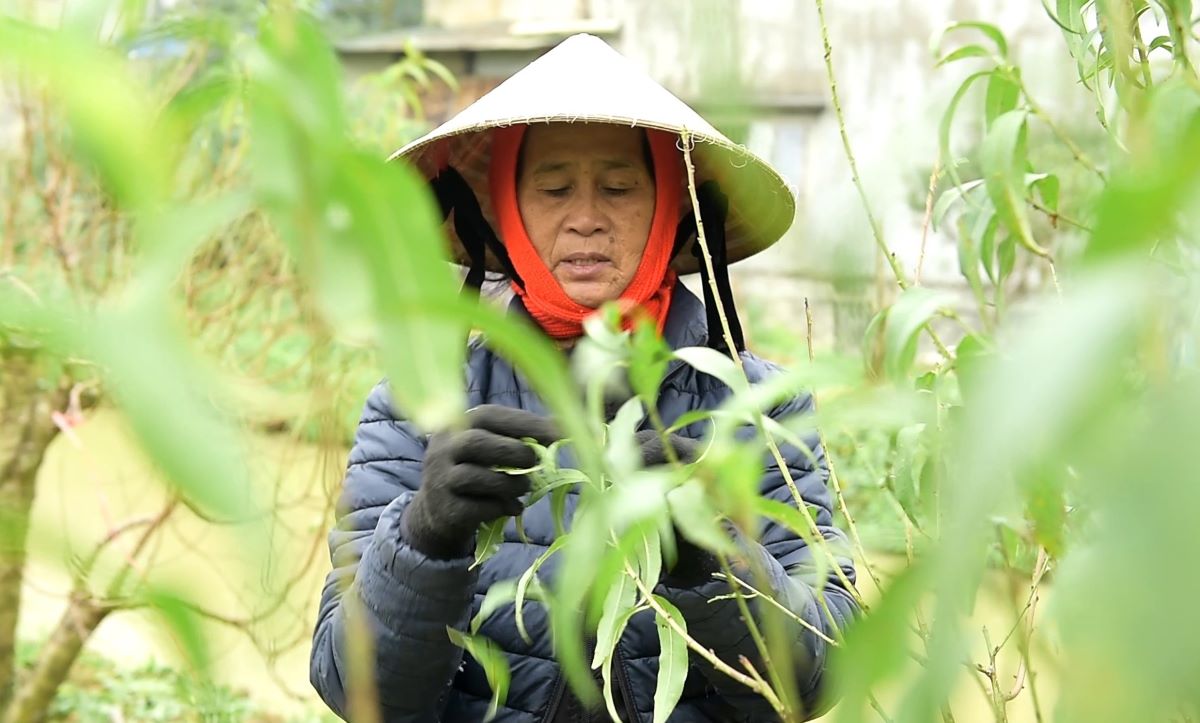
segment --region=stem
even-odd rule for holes
[[[86,593],[77,590],[70,604],[43,648],[37,663],[13,699],[3,719],[3,723],[35,723],[43,718],[58,689],[65,679],[87,640],[111,610],[90,598]]]
[[[828,644],[834,646],[840,645],[840,643],[827,635],[822,631],[770,596],[761,592],[756,588],[735,575],[724,577],[728,581],[732,581],[745,588],[755,597],[765,600],[781,611],[785,615]]]
[[[934,195],[937,185],[941,169],[940,155],[932,167],[930,175],[923,219],[919,254],[914,276],[914,284],[919,285],[924,262],[928,233],[932,220],[934,201]]]
[[[1019,83],[1021,93],[1025,98],[1031,112],[1045,123],[1051,131],[1071,152],[1076,161],[1096,175],[1102,181],[1107,182],[1107,176],[1074,141],[1033,98],[1021,77],[1015,74],[1009,77]]]
[[[37,392],[39,370],[36,363],[21,358],[7,359],[0,358],[0,378],[5,383],[0,389],[0,711],[15,693],[16,678],[15,669],[16,632],[27,553],[29,517],[35,497],[37,472],[49,446],[59,431],[51,420],[51,412],[65,406],[68,392],[61,388],[52,392]]]

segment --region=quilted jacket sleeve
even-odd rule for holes
[[[749,542],[751,553],[759,555],[771,584],[772,597],[825,636],[835,640],[839,630],[857,614],[859,608],[832,566],[818,565],[822,551],[810,549],[806,543],[785,527],[766,521],[761,528],[760,543]],[[737,669],[740,655],[757,662],[760,657],[734,599],[711,600],[730,591],[727,582],[715,579],[696,588],[665,590],[685,617],[691,635]],[[814,458],[799,449],[785,445],[780,448],[793,481],[809,509],[816,513],[816,524],[836,558],[836,564],[852,583],[856,576],[844,534],[833,525],[831,495],[827,486],[828,468],[816,435],[808,441]],[[833,703],[823,695],[822,680],[828,646],[820,636],[795,621],[783,617],[792,642],[792,661],[805,718],[815,717]],[[776,718],[766,700],[700,660],[700,668],[717,691],[749,720],[772,720]],[[772,455],[768,454],[760,491],[763,496],[795,506],[795,500]],[[811,411],[811,397],[797,397],[771,411],[770,416],[779,419]],[[761,610],[752,601],[751,608],[762,630]],[[823,580],[816,577],[820,569],[829,569]]]
[[[475,573],[468,570],[469,559],[442,561],[430,559],[406,545],[400,529],[401,514],[419,485],[427,438],[408,422],[397,418],[391,407],[385,382],[373,389],[359,424],[337,510],[337,523],[329,538],[332,567],[322,593],[310,660],[310,680],[331,710],[346,719],[350,668],[347,656],[346,607],[353,603],[361,610],[374,647],[373,671],[383,720],[391,722],[437,721],[452,679],[461,662],[462,652],[447,639],[446,626],[465,628],[469,617]]]

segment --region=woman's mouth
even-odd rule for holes
[[[606,255],[594,253],[575,253],[563,258],[559,261],[557,270],[560,275],[571,281],[581,281],[594,280],[612,267],[612,262]]]

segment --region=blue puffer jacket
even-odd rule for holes
[[[520,576],[555,538],[548,497],[526,511],[524,525],[529,544],[520,541],[511,522],[500,551],[476,571],[469,570],[470,559],[431,560],[407,545],[400,531],[400,516],[419,486],[427,436],[397,414],[382,383],[372,392],[359,425],[339,503],[337,526],[329,535],[332,565],[321,599],[311,655],[311,682],[333,711],[346,716],[348,672],[344,602],[349,595],[358,598],[374,635],[376,682],[384,721],[476,722],[483,720],[491,696],[482,668],[448,640],[445,626],[465,629],[491,584]],[[516,631],[513,605],[494,613],[480,631],[504,649],[512,672],[511,687],[497,720],[514,723],[536,723],[553,720],[564,701],[564,682],[553,656],[546,612],[537,602],[525,602],[524,618],[533,642],[527,645]],[[765,522],[757,548],[772,579],[775,597],[808,623],[832,637],[833,626],[820,606],[814,586],[815,552],[785,528]],[[659,589],[680,608],[692,636],[737,668],[739,655],[759,659],[733,600],[707,601],[728,591],[725,582],[713,580],[693,589]],[[694,655],[682,698],[670,722],[778,720],[766,702]],[[647,611],[633,617],[618,644],[614,672],[631,721],[651,722],[659,649],[653,614]],[[521,374],[483,345],[471,345],[467,373],[469,405],[498,404],[547,413]],[[660,388],[659,411],[667,425],[689,410],[718,407],[731,392],[722,382],[674,361]],[[846,550],[844,535],[833,526],[823,453],[813,440],[819,463],[816,468],[798,448],[781,448],[798,488],[834,549]],[[793,623],[797,684],[807,711],[817,712],[827,648],[818,636]],[[704,345],[708,339],[703,304],[682,285],[677,285],[663,335],[672,348]],[[821,593],[839,627],[853,617],[857,606],[831,571]],[[762,477],[761,494],[793,505],[793,498],[773,461]],[[757,384],[779,369],[749,353],[741,354],[749,381]],[[812,401],[806,396],[788,401],[770,412],[776,419],[807,410]],[[554,558],[538,571],[545,584],[554,578]],[[706,431],[701,423],[684,429],[685,436],[698,437]],[[852,581],[853,563],[847,555],[838,562]]]

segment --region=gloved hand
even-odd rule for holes
[[[677,588],[691,588],[710,580],[712,575],[720,569],[719,562],[713,554],[693,544],[680,534],[676,528],[675,535],[677,556],[674,565],[669,568],[662,581],[666,585]],[[644,467],[666,465],[669,461],[666,452],[668,442],[679,462],[687,464],[696,460],[700,452],[701,442],[675,434],[668,434],[666,441],[654,430],[641,430],[634,435],[642,453]]]
[[[491,469],[495,467],[527,468],[537,465],[536,453],[521,439],[530,437],[546,447],[561,437],[551,421],[524,410],[494,405],[482,405],[467,412],[468,429],[438,433],[431,437],[425,456],[421,487],[404,512],[402,530],[408,545],[432,558],[449,559],[468,555],[476,531],[482,523],[505,516],[521,514],[523,507],[520,497],[531,489],[527,475],[513,475]]]

